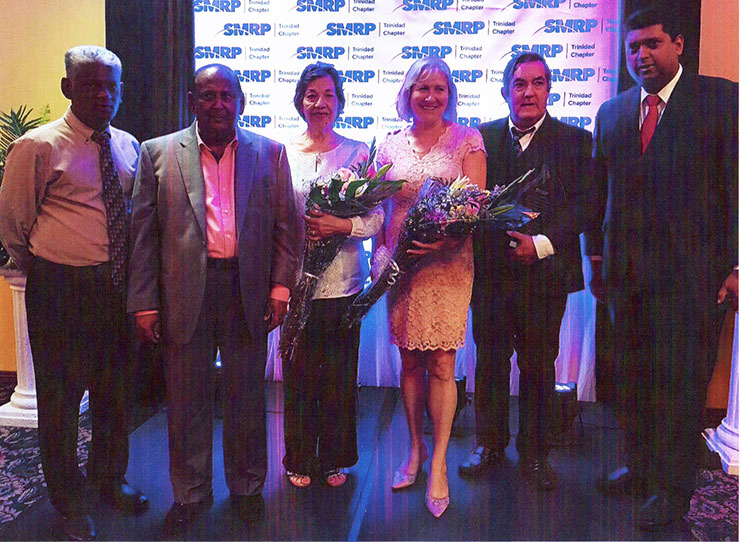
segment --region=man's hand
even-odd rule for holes
[[[287,312],[288,303],[284,301],[272,298],[269,298],[268,303],[267,311],[263,319],[268,323],[268,331],[271,331],[283,322]]]
[[[605,297],[604,282],[602,274],[602,260],[589,260],[591,267],[591,277],[589,283],[589,288],[593,296],[600,302],[605,303]]]
[[[145,343],[155,344],[159,342],[161,337],[161,325],[159,312],[149,312],[151,313],[137,314],[134,315],[136,336],[140,342]]]
[[[718,292],[717,301],[718,304],[728,301],[736,312],[738,311],[738,302],[739,286],[738,269],[734,269],[727,277]]]
[[[531,236],[514,231],[508,231],[506,232],[512,239],[509,244],[512,248],[508,253],[510,260],[527,265],[531,265],[538,261],[538,257],[533,240]],[[516,246],[511,246],[516,243]]]

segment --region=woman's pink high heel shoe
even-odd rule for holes
[[[391,486],[392,490],[400,490],[411,486],[415,484],[418,475],[424,463],[428,458],[428,453],[426,448],[424,448],[420,458],[419,464],[417,470],[412,473],[407,472],[404,468],[401,467],[395,471]]]
[[[439,518],[447,509],[450,503],[450,495],[442,498],[437,498],[430,496],[429,491],[429,484],[425,496],[425,503],[427,508],[430,512],[435,518]]]

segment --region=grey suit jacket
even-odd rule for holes
[[[205,295],[207,254],[205,190],[195,123],[187,129],[148,141],[143,144],[132,197],[133,207],[127,308],[129,313],[158,308],[162,319],[164,340],[182,344],[191,340]],[[293,288],[297,269],[297,243],[300,233],[285,148],[279,143],[238,128],[238,143],[235,159],[235,203],[241,297],[248,329],[253,338],[258,339],[268,331],[263,319],[271,287],[276,284]]]

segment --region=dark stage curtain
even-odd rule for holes
[[[106,0],[106,46],[120,56],[123,66],[124,95],[122,105],[114,122],[116,126],[130,132],[141,141],[178,130],[191,124],[187,104],[187,90],[194,71],[194,39],[192,1],[188,0]]]

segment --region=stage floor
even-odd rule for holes
[[[186,540],[629,540],[693,540],[693,535],[677,526],[652,535],[635,529],[634,520],[642,500],[631,497],[604,497],[596,491],[594,481],[601,471],[621,465],[620,433],[612,416],[598,403],[582,403],[583,443],[576,446],[579,434],[576,424],[566,438],[566,445],[555,448],[549,458],[559,477],[556,490],[541,494],[524,486],[519,474],[513,438],[507,449],[507,465],[474,482],[459,477],[457,467],[474,446],[472,403],[466,407],[450,445],[448,456],[451,506],[439,520],[432,517],[424,506],[426,475],[421,475],[416,485],[407,490],[391,493],[390,484],[394,468],[404,459],[409,443],[399,390],[394,388],[361,388],[359,395],[358,439],[360,458],[344,486],[334,489],[316,481],[307,489],[294,488],[285,477],[283,466],[282,393],[280,383],[268,383],[268,429],[269,469],[265,490],[266,514],[260,525],[247,526],[233,515],[224,479],[221,449],[221,422],[217,420],[214,441],[214,506],[202,521],[181,535]],[[150,497],[150,510],[137,517],[123,516],[104,504],[96,503],[93,513],[101,540],[159,540],[162,521],[173,500],[168,475],[166,413],[163,409],[132,433],[128,480]],[[2,528],[3,540],[54,540],[55,513],[46,499]],[[512,399],[512,428],[516,418],[516,397]]]

